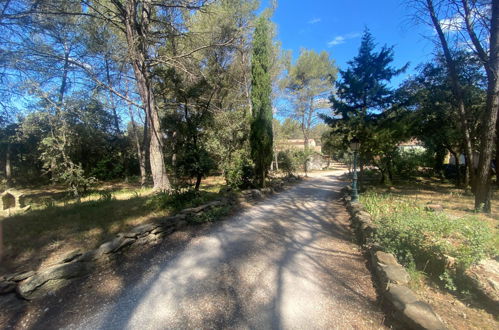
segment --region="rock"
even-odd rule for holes
[[[439,317],[428,304],[419,300],[412,290],[405,286],[399,285],[389,284],[388,289],[385,293],[386,298],[390,301],[403,317],[403,320],[411,326],[411,328],[420,329],[430,329],[434,330],[447,329]]]
[[[116,236],[119,238],[135,238],[140,235],[138,234],[140,233],[134,232],[127,232],[125,233],[121,233]]]
[[[390,284],[390,283],[402,285],[409,283],[410,277],[405,268],[398,263],[393,255],[390,258],[390,254],[385,253],[381,251],[378,251],[373,254],[373,263],[379,278],[385,284]]]
[[[7,294],[15,291],[16,287],[16,283],[13,281],[0,281],[0,294]]]
[[[61,263],[65,263],[73,261],[75,259],[83,254],[81,249],[76,249],[66,254],[62,259]]]
[[[396,309],[403,311],[407,305],[418,301],[418,297],[414,294],[415,293],[406,286],[400,285],[390,284],[387,291],[385,292],[385,296],[389,299]]]
[[[26,209],[25,202],[25,198],[24,194],[14,189],[8,189],[0,194],[0,211],[10,209],[17,210],[24,210],[24,209],[28,210],[29,208]]]
[[[97,250],[97,254],[99,255],[104,254],[108,254],[117,249],[124,240],[125,238],[118,237],[110,241],[106,242],[100,245],[98,249]]]
[[[101,245],[97,250],[96,254],[98,256],[115,252],[131,244],[136,240],[132,238],[121,237],[117,237],[111,241],[101,244]]]
[[[355,203],[351,203],[349,210],[352,215],[354,215],[360,212],[363,212],[369,215],[370,217],[369,213],[365,212],[365,209],[363,205],[357,202],[353,202]]]
[[[268,187],[264,187],[266,188],[262,188],[261,191],[264,194],[269,195],[273,193],[272,189]]]
[[[370,243],[370,242],[374,236],[377,230],[377,226],[372,223],[368,222],[369,223],[362,223],[360,229],[362,232],[362,236],[364,244],[365,243]]]
[[[262,199],[264,197],[261,191],[257,189],[252,189],[251,192],[251,197],[254,199],[259,200],[257,199]]]
[[[224,205],[224,202],[219,200],[215,200],[206,204],[191,208],[188,208],[181,211],[180,214],[186,215],[187,214],[196,214],[200,213],[205,210],[210,209],[214,207],[220,206]]]
[[[18,282],[28,278],[34,275],[36,273],[33,271],[26,271],[28,272],[23,272],[11,274],[6,276],[5,277],[6,280],[11,281]]]
[[[133,228],[128,232],[121,234],[123,235],[117,235],[119,239],[120,236],[124,237],[122,238],[135,238],[141,235],[147,234],[159,226],[161,224],[156,224],[149,223],[141,225],[140,225]]]
[[[174,228],[171,226],[160,226],[151,231],[151,234],[165,234],[165,235],[170,233],[174,231]]]
[[[382,251],[378,251],[376,252],[375,253],[376,261],[378,264],[385,265],[399,265],[399,264],[396,258],[393,254],[384,252]]]
[[[399,265],[390,265],[385,267],[381,267],[381,271],[383,274],[383,278],[386,278],[386,281],[389,283],[399,284],[404,285],[409,283],[410,277],[409,275],[403,266]]]
[[[157,235],[151,233],[151,234],[148,235],[140,238],[135,241],[135,244],[142,245],[148,244],[150,243],[154,243],[158,241],[160,237]]]
[[[89,262],[98,259],[99,255],[100,256],[97,251],[99,250],[91,250],[82,254],[81,256],[74,259],[74,262]]]
[[[195,214],[199,213],[204,210],[204,209],[208,207],[208,205],[201,205],[201,206],[190,208],[185,209],[179,212],[182,214]]]
[[[136,240],[135,243],[135,244],[140,245],[144,245],[148,243],[149,241],[148,236],[144,237],[142,237]]]
[[[478,264],[471,267],[464,274],[468,281],[473,287],[474,291],[480,294],[492,308],[499,311],[499,262],[494,259],[489,259],[487,260],[483,260]]]
[[[429,204],[425,206],[425,210],[431,212],[443,212],[443,207],[441,205],[437,204]]]
[[[359,210],[354,213],[354,217],[359,218],[363,218],[361,217],[368,218],[370,220],[372,219],[371,215],[367,212],[362,210]]]
[[[150,232],[151,231],[157,227],[159,225],[148,223],[146,224],[140,225],[131,229],[130,232],[131,233],[137,233],[137,235],[139,235]]]
[[[80,262],[74,262],[70,263],[60,264],[43,269],[31,277],[19,283],[17,287],[17,292],[24,298],[29,300],[43,295],[49,292],[53,291],[66,284],[66,280],[78,277],[87,274],[90,268],[88,263]],[[41,287],[47,285],[45,284],[51,281],[42,291],[35,293]]]
[[[407,304],[403,312],[404,316],[412,322],[409,323],[414,323],[417,328],[432,330],[442,330],[446,329],[446,328],[439,316],[434,312],[430,305],[421,301],[417,301]]]

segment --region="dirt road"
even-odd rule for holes
[[[156,258],[154,262],[148,259],[133,264],[133,274],[136,280],[128,281],[123,277],[113,295],[103,292],[87,292],[77,300],[60,301],[60,307],[47,309],[35,327],[65,327],[69,329],[181,329],[185,328],[298,329],[371,329],[384,328],[383,317],[365,260],[352,238],[343,204],[338,201],[340,188],[346,183],[337,181],[338,172],[308,178],[292,188],[265,200],[187,240],[185,244]],[[88,289],[99,291],[99,286]],[[48,317],[48,322],[40,320]]]

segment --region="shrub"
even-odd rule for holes
[[[252,187],[252,182],[254,175],[253,164],[249,156],[248,152],[244,150],[241,150],[233,154],[232,162],[225,166],[224,173],[226,184],[234,188],[239,188],[243,189]]]
[[[189,220],[190,222],[195,223],[202,223],[218,221],[230,212],[230,207],[228,206],[224,206],[222,207],[218,207],[214,208],[202,213],[202,214],[196,216]]]
[[[423,167],[430,167],[432,162],[432,158],[425,150],[415,149],[411,149],[407,150],[399,150],[393,160],[393,164],[395,173],[406,177],[418,175],[419,169]]]
[[[453,288],[454,284],[452,280],[457,278],[459,274],[471,265],[489,256],[493,256],[498,252],[494,242],[494,237],[491,231],[485,223],[474,216],[452,219],[442,213],[425,211],[423,207],[408,199],[396,199],[393,195],[387,194],[367,193],[361,196],[361,200],[369,213],[373,216],[373,220],[378,226],[375,240],[389,252],[394,253],[402,264],[409,267],[414,266],[440,278],[447,288]],[[445,261],[450,257],[455,258],[455,269],[449,270]]]
[[[296,170],[296,166],[293,157],[292,153],[288,150],[284,151],[280,151],[278,154],[278,160],[279,168],[289,176],[293,174]]]
[[[146,206],[155,210],[168,210],[174,212],[187,208],[197,206],[203,204],[212,200],[218,196],[218,194],[208,192],[204,191],[197,191],[190,189],[192,190],[179,190],[168,193],[167,192],[156,194],[149,198],[146,203]]]

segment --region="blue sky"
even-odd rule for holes
[[[410,13],[402,0],[280,0],[272,20],[278,25],[278,38],[282,43],[283,48],[292,50],[294,59],[299,53],[300,48],[313,49],[317,51],[327,50],[340,68],[345,68],[347,61],[356,56],[360,43],[360,37],[365,27],[368,27],[380,46],[385,44],[394,46],[395,58],[394,64],[399,67],[410,61],[410,69],[405,73],[391,82],[396,85],[413,72],[417,65],[431,59],[434,48],[432,42],[426,38],[432,33],[429,27],[418,25],[410,21]],[[263,0],[263,4],[268,2]]]

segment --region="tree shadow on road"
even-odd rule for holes
[[[329,327],[347,326],[361,328],[382,327],[383,315],[379,308],[365,259],[354,244],[344,208],[339,201],[338,191],[344,184],[328,178],[319,179],[315,178],[256,205],[223,222],[188,229],[172,234],[159,246],[140,250],[111,260],[111,265],[84,280],[74,284],[46,300],[43,305],[53,305],[49,311],[40,313],[32,323],[32,328],[51,328],[78,324],[84,328],[117,329],[145,326],[149,328],[223,328],[231,327],[280,329],[290,327],[290,316],[298,317],[309,310],[318,310],[326,315],[308,326]],[[99,286],[99,278],[116,285]],[[20,318],[9,324],[15,327],[21,327]],[[313,306],[316,300],[324,305]],[[22,313],[29,313],[29,308]]]

